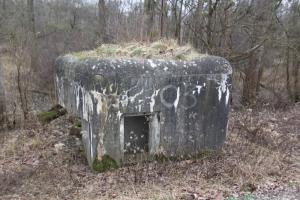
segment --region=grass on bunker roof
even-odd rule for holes
[[[128,43],[114,44],[103,44],[94,50],[78,52],[71,53],[71,55],[78,57],[79,59],[92,58],[119,58],[152,59],[157,59],[180,60],[191,60],[198,59],[205,56],[205,54],[201,54],[194,48],[188,44],[184,46],[179,46],[175,40],[168,40],[164,39],[152,43],[132,42]]]
[[[132,199],[220,199],[237,195],[247,194],[257,191],[272,190],[299,183],[299,157],[296,153],[300,150],[299,143],[300,117],[300,105],[283,111],[261,110],[263,111],[246,110],[231,112],[228,138],[222,151],[214,155],[208,155],[200,158],[173,162],[152,162],[123,167],[116,170],[98,174],[92,173],[87,166],[79,139],[69,135],[68,132],[72,124],[69,116],[63,116],[43,126],[37,122],[31,126],[7,132],[1,139],[0,150],[0,199]]]

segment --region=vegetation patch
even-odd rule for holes
[[[160,162],[175,161],[181,161],[191,159],[206,159],[214,157],[220,154],[217,152],[213,150],[206,149],[199,152],[200,153],[192,154],[188,154],[180,156],[167,156],[163,154],[158,154],[154,155],[153,159],[156,161]]]
[[[245,195],[244,195],[238,198],[236,197],[231,196],[225,199],[228,200],[257,200],[258,198],[253,194],[247,194]]]
[[[81,134],[82,125],[81,124],[81,119],[77,117],[73,116],[72,115],[69,119],[69,122],[73,124],[72,125],[70,129],[69,130],[69,135],[74,136],[78,138],[81,138],[82,135]]]
[[[66,114],[67,113],[66,108],[65,110],[62,106],[58,105],[53,106],[49,111],[42,112],[37,115],[38,118],[40,122],[44,123],[48,123],[57,118]]]
[[[184,46],[179,46],[175,40],[169,40],[163,39],[153,43],[134,42],[117,44],[104,44],[93,50],[88,51],[77,52],[70,54],[77,57],[80,59],[93,58],[134,58],[155,59],[181,60],[191,60],[198,59],[206,55],[202,54],[190,45],[188,44]]]
[[[157,154],[155,155],[154,155],[153,159],[156,161],[161,163],[171,161],[176,161],[180,158],[172,156],[167,156],[163,154]]]
[[[77,120],[74,125],[74,127],[79,128],[81,128],[82,127],[81,122],[82,121]]]
[[[104,155],[102,158],[102,160],[95,159],[93,163],[92,167],[94,171],[102,173],[103,172],[110,170],[117,169],[119,167],[116,161],[108,155]]]
[[[81,127],[79,127],[75,125],[73,125],[70,129],[69,134],[72,136],[74,136],[78,138],[81,138],[82,134],[81,136]]]

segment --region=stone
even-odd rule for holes
[[[57,142],[54,146],[55,152],[58,153],[64,149],[65,145],[66,144],[61,143],[60,141],[58,144]]]
[[[55,83],[58,103],[68,111],[81,119],[82,137],[87,159],[90,166],[108,156],[120,165],[130,162],[138,162],[156,155],[163,155],[167,157],[180,157],[188,155],[194,155],[204,150],[217,150],[221,148],[225,140],[227,130],[232,69],[228,61],[223,58],[214,56],[203,56],[199,59],[187,61],[173,60],[126,58],[79,58],[73,55],[60,56],[56,61],[56,72]]]

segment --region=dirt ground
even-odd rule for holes
[[[230,117],[229,135],[222,151],[211,154],[204,154],[201,158],[179,161],[152,162],[123,167],[113,171],[99,174],[92,173],[87,166],[80,139],[69,135],[69,130],[72,124],[69,116],[64,116],[46,125],[39,124],[33,116],[23,129],[13,130],[0,133],[0,199],[87,199],[182,199],[186,200],[195,199],[227,199],[231,200],[242,199],[246,200],[257,199],[300,199],[300,104],[281,110],[274,111],[270,109],[263,108],[259,111],[249,109],[237,111],[232,110]]]

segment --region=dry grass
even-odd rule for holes
[[[30,128],[9,132],[0,148],[0,199],[132,199],[222,199],[229,196],[247,194],[251,192],[280,189],[292,183],[299,183],[299,158],[300,149],[299,145],[300,113],[300,105],[288,110],[279,112],[267,110],[257,111],[247,110],[231,113],[228,139],[222,151],[216,154],[197,159],[162,163],[152,162],[123,167],[114,171],[100,174],[92,174],[88,168],[78,140],[68,135],[68,130],[72,125],[66,116],[56,120],[45,126],[36,124],[34,129]],[[57,145],[63,147],[57,149]]]
[[[179,46],[175,40],[159,40],[159,41],[152,43],[133,42],[129,43],[113,44],[104,44],[93,50],[89,51],[77,52],[71,54],[78,57],[81,59],[94,57],[99,58],[130,58],[161,59],[184,60],[191,60],[203,57],[206,55],[201,54],[195,49],[190,45],[188,44],[184,46]]]
[[[274,120],[278,119],[269,116],[273,113],[263,112],[248,111],[241,113],[234,113],[237,120],[233,125],[232,132],[227,142],[225,149],[225,155],[229,158],[225,160],[224,166],[228,166],[232,165],[231,170],[233,171],[228,173],[227,181],[237,184],[242,187],[246,185],[254,185],[257,183],[266,181],[271,178],[281,177],[281,178],[288,174],[289,168],[289,163],[293,162],[290,156],[294,147],[297,145],[298,139],[296,134],[287,135],[287,134],[278,132],[278,124]]]

